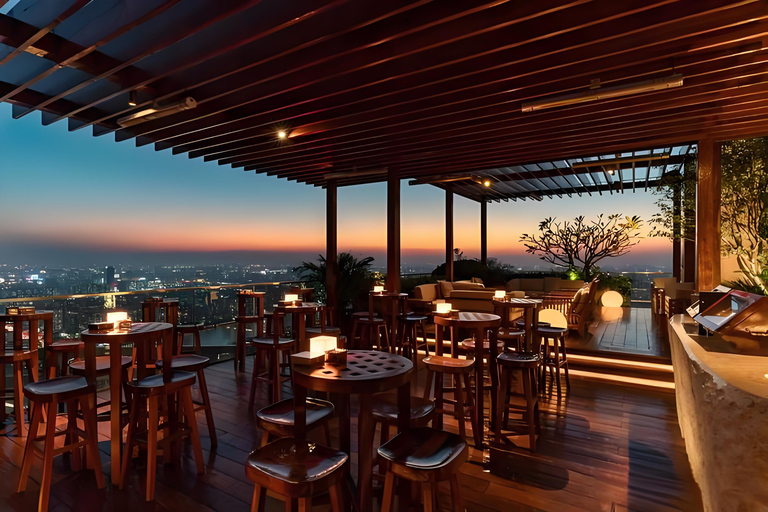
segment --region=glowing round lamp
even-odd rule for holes
[[[621,294],[616,291],[611,290],[606,292],[602,295],[601,302],[604,307],[622,307],[624,300]]]
[[[549,323],[551,327],[556,328],[567,328],[568,324],[567,320],[564,314],[557,310],[548,308],[540,310],[538,317],[539,322],[545,322]]]

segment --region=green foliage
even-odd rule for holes
[[[373,256],[359,260],[348,252],[341,252],[337,257],[339,278],[337,292],[339,308],[341,312],[353,309],[356,303],[366,302],[367,292],[371,289],[374,277],[370,269],[371,264],[374,260]],[[310,262],[304,262],[293,270],[299,273],[301,280],[310,284],[315,290],[316,297],[321,301],[325,301],[327,297],[325,288],[326,276],[326,261],[323,256],[319,255],[317,264]]]
[[[523,234],[520,239],[526,247],[526,253],[539,255],[542,260],[571,269],[579,267],[584,279],[588,281],[594,276],[597,263],[605,258],[621,256],[628,253],[630,248],[639,243],[639,233],[642,222],[639,216],[624,216],[620,214],[613,214],[606,216],[600,213],[595,220],[587,221],[582,215],[570,221],[558,222],[556,218],[550,217],[539,222],[539,234]]]
[[[695,211],[696,207],[695,200],[697,177],[697,161],[696,154],[691,154],[686,159],[679,174],[675,173],[666,174],[662,177],[660,186],[653,190],[654,194],[660,196],[655,203],[660,211],[653,215],[649,223],[651,228],[648,237],[664,237],[674,240],[693,239],[695,235]],[[680,197],[680,203],[676,205],[676,197]],[[676,225],[680,225],[678,231],[674,229]]]
[[[729,287],[734,289],[741,290],[752,293],[760,295],[768,295],[765,290],[765,288],[755,284],[751,281],[741,278],[734,281],[725,281],[724,284]]]
[[[487,267],[482,265],[480,261],[476,259],[459,259],[454,262],[454,280],[469,280],[474,277],[482,279],[485,286],[499,286],[503,285],[514,276],[515,272],[514,267],[510,265],[500,263],[496,258],[489,258]],[[440,264],[432,273],[433,279],[444,278],[446,274],[445,268],[445,264]]]

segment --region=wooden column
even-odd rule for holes
[[[481,263],[484,267],[487,266],[487,201],[484,197],[480,204],[480,241]]]
[[[682,261],[681,257],[682,253],[681,249],[682,243],[682,224],[681,219],[682,209],[681,183],[673,184],[673,224],[672,229],[673,233],[673,249],[672,260],[673,276],[679,283],[682,277]]]
[[[454,257],[453,248],[454,250],[453,229],[453,192],[451,184],[446,184],[446,198],[445,205],[446,207],[445,218],[446,238],[445,236],[446,246],[446,280],[453,282]]]
[[[337,184],[336,180],[328,180],[326,187],[326,270],[326,283],[327,305],[332,308],[332,312],[331,319],[332,325],[338,325],[338,316],[340,312],[338,308],[338,270],[337,247]]]
[[[681,261],[682,267],[682,282],[693,283],[696,281],[696,235],[695,222],[696,214],[695,210],[696,194],[696,190],[692,183],[688,182],[683,191],[683,201],[682,206],[684,223],[683,221],[683,233]]]
[[[720,266],[721,262],[720,247],[721,238],[720,225],[721,189],[720,144],[710,139],[698,142],[698,175],[696,192],[696,290],[701,291],[708,291],[719,285],[721,280]]]
[[[386,289],[388,292],[399,293],[401,289],[400,276],[401,266],[400,249],[401,251],[400,238],[400,175],[398,169],[388,168],[387,193],[387,270]]]

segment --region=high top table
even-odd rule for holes
[[[135,378],[141,379],[154,373],[146,367],[150,359],[150,350],[153,344],[162,342],[163,360],[167,362],[172,360],[173,352],[172,323],[148,322],[145,323],[134,323],[129,330],[116,330],[97,332],[86,329],[81,332],[81,338],[84,343],[86,379],[90,382],[95,382],[96,344],[103,344],[109,347],[110,367],[110,438],[111,480],[114,485],[118,485],[120,481],[122,434],[121,411],[121,367],[122,345],[130,344],[137,348],[137,360]],[[163,372],[171,372],[171,364],[164,364]]]
[[[257,327],[256,337],[262,337],[264,333],[264,304],[266,293],[249,290],[237,290],[238,305],[237,316],[235,320],[237,323],[236,340],[235,357],[234,362],[236,371],[245,372],[246,346],[246,337],[245,333],[247,324],[255,323]],[[247,316],[247,305],[248,301],[253,301],[253,315]]]
[[[306,334],[306,327],[309,319],[313,319],[315,314],[322,311],[323,306],[318,303],[310,302],[301,302],[295,305],[275,305],[273,311],[275,313],[280,312],[286,315],[290,314],[292,319],[292,337],[296,340],[298,351],[302,351],[309,350]],[[325,320],[321,318],[322,327],[325,328]],[[274,324],[273,329],[278,328]]]
[[[502,326],[509,329],[509,308],[524,309],[524,327],[525,333],[524,351],[528,353],[536,352],[538,348],[535,343],[535,333],[538,327],[538,312],[542,307],[543,303],[543,299],[533,298],[511,298],[504,301],[494,301],[494,307],[497,312],[502,311]]]
[[[341,450],[350,455],[350,394],[360,394],[358,425],[358,479],[357,496],[360,512],[370,512],[372,508],[373,441],[375,426],[373,422],[370,397],[374,394],[397,388],[398,404],[398,430],[402,432],[410,428],[410,391],[411,381],[415,373],[413,364],[409,359],[390,353],[365,350],[349,350],[346,366],[328,363],[318,366],[292,365],[294,396],[295,437],[302,439],[306,438],[306,399],[308,389],[331,393],[339,421]]]
[[[470,331],[474,334],[476,342],[475,361],[474,369],[475,373],[475,423],[477,427],[473,432],[475,445],[478,449],[484,445],[484,386],[484,363],[486,331],[490,331],[488,355],[489,359],[489,371],[492,383],[491,390],[491,421],[495,421],[496,414],[498,378],[496,365],[497,349],[496,344],[501,320],[500,316],[488,313],[460,312],[456,317],[434,314],[433,320],[436,326],[436,355],[443,356],[443,328],[449,328],[451,332],[451,357],[457,357],[459,353],[459,329],[465,329]]]

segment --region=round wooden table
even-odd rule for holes
[[[511,298],[504,302],[497,303],[506,307],[505,312],[505,317],[507,321],[507,325],[503,324],[505,328],[509,327],[508,308],[520,308],[524,309],[524,328],[526,332],[524,346],[524,351],[530,353],[538,351],[538,345],[534,338],[536,330],[538,327],[538,312],[541,308],[543,304],[543,299],[525,298]]]
[[[307,317],[313,317],[323,307],[319,303],[309,302],[303,302],[296,305],[289,306],[287,305],[274,305],[274,313],[281,312],[286,315],[291,314],[292,318],[293,339],[297,342],[298,351],[305,351],[310,349],[306,341],[306,335]]]
[[[122,435],[121,410],[121,366],[122,346],[129,343],[135,347],[137,356],[135,378],[141,379],[155,373],[146,367],[150,359],[150,350],[153,343],[162,342],[163,361],[171,361],[173,354],[172,323],[144,322],[142,323],[133,323],[129,330],[115,330],[100,332],[85,330],[81,331],[81,338],[84,343],[85,372],[88,382],[96,382],[96,344],[103,344],[109,346],[110,368],[110,438],[111,480],[114,485],[120,484]],[[165,364],[162,371],[170,375],[172,364]]]
[[[382,292],[370,292],[369,297],[369,318],[373,318],[374,308],[374,299],[383,303],[382,317],[388,323],[390,343],[389,350],[393,352],[399,342],[400,330],[398,321],[400,316],[404,316],[406,303],[408,297],[408,293]],[[375,339],[376,347],[380,346],[380,340]],[[375,336],[378,338],[378,331]]]
[[[327,363],[321,366],[310,366],[292,365],[294,391],[295,423],[295,435],[299,438],[306,438],[306,405],[307,389],[331,393],[340,426],[340,449],[349,454],[351,450],[350,443],[350,395],[355,394],[363,395],[359,401],[358,432],[358,466],[359,470],[357,494],[360,511],[372,511],[372,481],[374,425],[372,416],[370,395],[397,388],[399,413],[398,418],[398,431],[409,430],[410,416],[410,383],[415,373],[413,364],[409,359],[391,353],[362,350],[349,350],[346,366]]]
[[[459,350],[459,329],[466,329],[472,332],[476,340],[475,363],[474,367],[475,375],[475,423],[478,427],[473,433],[476,448],[484,447],[484,420],[485,416],[484,405],[484,353],[485,349],[483,341],[486,337],[486,331],[490,331],[489,342],[489,371],[492,383],[491,390],[490,420],[495,422],[495,417],[498,381],[496,363],[498,330],[501,324],[501,317],[496,314],[468,312],[459,312],[456,317],[446,316],[435,314],[433,318],[436,328],[436,355],[443,356],[443,328],[449,328],[451,332],[451,357],[457,357]]]

